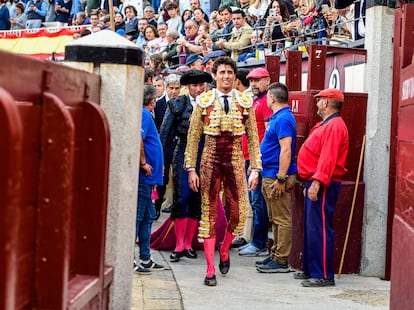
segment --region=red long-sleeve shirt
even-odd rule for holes
[[[310,180],[318,180],[325,186],[329,186],[331,181],[341,181],[342,177],[347,171],[345,167],[349,146],[348,131],[342,117],[333,115],[332,117],[315,125],[311,131],[309,136],[303,144],[298,155],[298,173],[303,179]]]

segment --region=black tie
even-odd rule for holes
[[[223,96],[224,102],[224,110],[226,114],[229,112],[229,103],[227,97],[229,97],[225,95]]]

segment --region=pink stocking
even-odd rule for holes
[[[185,236],[184,243],[184,248],[185,250],[192,249],[192,241],[197,230],[199,224],[198,220],[190,218],[188,218],[187,221]]]
[[[220,249],[220,256],[223,262],[224,262],[228,261],[229,255],[229,249],[233,240],[235,237],[234,235],[226,230],[224,239],[222,245]]]
[[[204,250],[206,258],[207,266],[207,277],[210,278],[214,275],[215,275],[214,256],[215,250],[215,246],[216,238],[207,238],[205,239],[204,240]]]
[[[177,252],[182,252],[184,249],[184,244],[185,234],[187,223],[187,218],[176,218],[174,221],[174,228],[176,239],[176,246],[174,251]]]

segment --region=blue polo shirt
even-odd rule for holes
[[[288,107],[284,107],[272,115],[269,120],[264,137],[260,146],[262,163],[263,167],[262,176],[265,178],[275,178],[279,171],[279,167],[280,147],[279,140],[286,137],[292,137],[291,154],[291,162],[288,171],[288,175],[297,173],[297,166],[295,162],[293,162],[295,154],[296,140],[296,122],[294,116]]]
[[[140,169],[139,178],[139,183],[155,185],[163,185],[163,167],[164,163],[163,154],[163,150],[155,123],[151,114],[144,106],[142,112],[142,120],[141,135],[144,142],[144,147],[146,162],[152,166],[152,173],[150,176],[146,176],[142,169]]]

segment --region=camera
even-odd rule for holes
[[[274,17],[276,16],[276,10],[274,9],[270,9],[269,12],[269,16]]]

